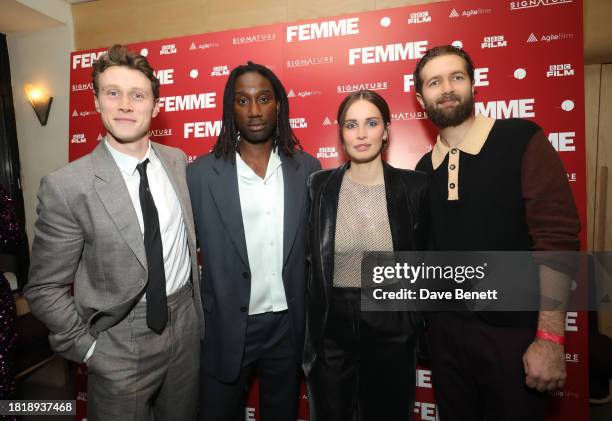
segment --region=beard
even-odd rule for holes
[[[457,126],[464,122],[472,115],[474,108],[474,99],[473,94],[470,94],[463,102],[459,96],[452,94],[444,96],[436,100],[435,103],[425,103],[425,110],[429,119],[431,120],[434,125],[440,129]],[[436,107],[436,103],[442,102],[446,100],[453,100],[458,101],[458,105],[449,109],[445,109]]]

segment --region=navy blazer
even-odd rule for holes
[[[202,370],[224,382],[234,381],[240,372],[245,341],[250,295],[250,271],[240,203],[236,163],[229,159],[216,158],[212,153],[199,158],[188,167],[187,178],[194,214],[196,231],[202,258],[202,268],[201,289],[206,333],[202,346]],[[311,173],[321,168],[319,161],[303,151],[296,151],[293,158],[281,153],[284,190],[283,265],[282,274],[289,314],[292,324],[292,337],[300,364],[304,340],[305,312],[304,306],[305,286],[305,244],[307,196],[307,180]]]

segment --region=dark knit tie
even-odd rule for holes
[[[162,333],[167,323],[167,307],[166,284],[161,236],[158,213],[149,186],[146,170],[149,159],[147,159],[136,166],[140,176],[139,196],[143,216],[144,226],[144,242],[148,267],[148,280],[146,292],[147,326],[158,334]]]

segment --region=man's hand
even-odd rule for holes
[[[531,344],[523,356],[523,361],[526,377],[525,382],[528,387],[535,388],[541,392],[549,391],[550,392],[561,388],[564,386],[566,378],[565,355],[563,346],[547,340],[536,338]]]

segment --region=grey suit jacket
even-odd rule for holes
[[[250,271],[240,203],[236,164],[228,160],[216,158],[210,154],[199,158],[187,168],[188,181],[195,217],[197,234],[202,255],[202,296],[206,326],[206,337],[202,345],[202,357],[201,364],[204,371],[223,381],[234,381],[240,372],[244,346],[250,296]],[[301,361],[304,337],[305,315],[304,303],[305,285],[305,241],[307,200],[306,185],[309,175],[320,168],[320,162],[303,151],[297,151],[292,158],[281,154],[284,190],[283,262],[282,275],[292,328],[291,332],[296,349],[296,357]]]
[[[136,213],[122,175],[106,146],[101,142],[93,152],[42,178],[38,196],[38,219],[35,224],[29,281],[25,288],[25,294],[33,314],[46,324],[50,331],[50,342],[53,349],[68,359],[81,362],[99,333],[121,321],[142,296],[148,278],[145,248]],[[195,289],[194,297],[200,320],[202,338],[204,329],[199,290],[199,282],[193,218],[186,180],[186,157],[182,151],[151,142],[152,146],[162,163],[179,199],[186,229],[191,260],[192,282]],[[74,296],[70,290],[70,284],[74,284]]]

